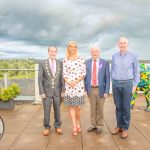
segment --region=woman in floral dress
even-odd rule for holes
[[[85,61],[85,59],[81,57],[78,56],[77,44],[73,41],[72,41],[70,42],[69,42],[67,47],[66,58],[64,58],[63,63],[63,77],[65,81],[65,89],[64,104],[68,106],[69,106],[69,110],[71,118],[73,125],[73,129],[72,131],[74,136],[81,132],[80,119],[80,106],[83,106],[85,102],[84,97],[84,78],[86,74]]]

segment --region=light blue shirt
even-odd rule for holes
[[[112,57],[112,61],[111,72],[112,79],[117,80],[127,80],[132,79],[133,81],[133,83],[134,87],[135,85],[136,87],[140,80],[140,78],[139,65],[137,56],[128,51],[123,55],[119,52],[115,53]]]

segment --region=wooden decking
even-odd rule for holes
[[[50,136],[46,137],[42,135],[43,128],[42,123],[43,125],[43,110],[41,105],[34,105],[30,104],[16,105],[15,109],[10,111],[10,110],[0,111],[0,115],[2,116],[5,123],[5,132],[3,137],[0,142],[0,150],[9,150],[7,149],[14,150],[150,150],[150,113],[144,111],[145,106],[146,104],[144,98],[141,96],[139,96],[136,103],[136,107],[132,111],[131,125],[129,131],[129,137],[123,140],[118,135],[112,136],[110,132],[116,125],[115,114],[115,107],[113,102],[112,97],[107,98],[105,103],[104,114],[104,125],[102,134],[97,135],[94,133],[87,133],[87,129],[90,125],[90,112],[88,100],[86,106],[83,108],[82,113],[81,123],[82,127],[82,133],[77,136],[78,137],[73,137],[71,131],[72,130],[71,121],[69,117],[67,108],[62,105],[61,110],[62,121],[63,121],[62,127],[63,131],[63,135],[57,135],[54,128],[53,123],[53,111],[51,114],[51,122],[52,128]]]

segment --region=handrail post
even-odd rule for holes
[[[38,104],[42,103],[42,100],[39,94],[39,90],[38,81],[38,73],[39,65],[37,64],[35,64],[35,95],[34,104]]]
[[[8,77],[7,79],[8,75],[5,71],[4,76],[4,85],[6,89],[8,86]]]

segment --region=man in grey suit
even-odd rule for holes
[[[47,136],[49,135],[51,126],[50,125],[50,114],[52,102],[53,104],[55,121],[54,123],[56,131],[58,134],[62,134],[61,123],[62,123],[60,119],[60,111],[61,97],[61,93],[63,96],[63,85],[64,83],[62,75],[62,64],[60,61],[56,60],[57,48],[56,48],[52,46],[48,48],[48,52],[49,58],[46,60],[42,61],[39,65],[39,74],[38,78],[39,88],[39,92],[41,96],[43,101],[44,115],[44,125],[45,129],[43,133],[46,137]]]
[[[87,131],[89,132],[94,131],[98,134],[102,132],[101,126],[103,126],[103,109],[105,98],[106,97],[108,96],[110,85],[110,77],[109,64],[110,63],[105,60],[98,57],[100,57],[100,50],[98,47],[95,47],[91,48],[91,56],[92,58],[86,61],[86,71],[87,73],[85,77],[85,88],[90,101],[91,119],[91,125],[88,129]]]

